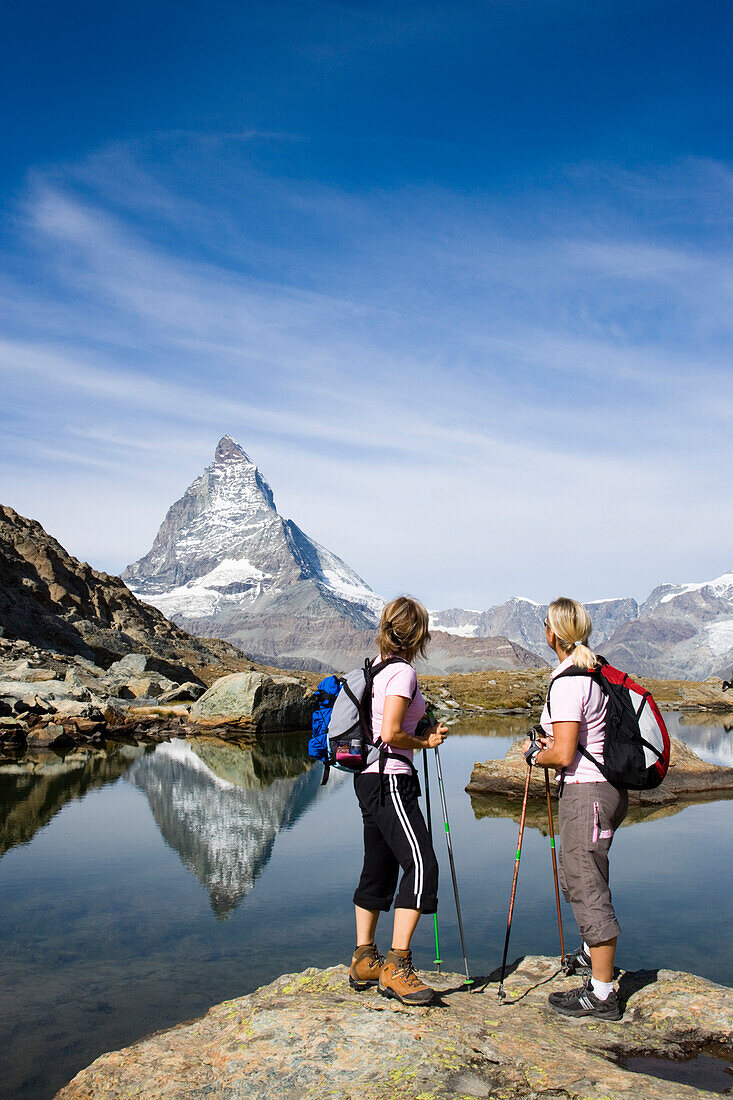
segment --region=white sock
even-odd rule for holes
[[[591,980],[593,991],[596,997],[601,1001],[605,1001],[614,988],[614,982],[602,982],[593,977]]]

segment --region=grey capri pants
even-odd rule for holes
[[[628,793],[620,791],[605,781],[591,783],[565,783],[559,797],[559,828],[560,846],[558,859],[560,883],[566,900],[571,906],[582,937],[590,947],[616,937],[621,930],[613,908],[609,883],[609,851],[615,831],[625,818],[628,808]]]

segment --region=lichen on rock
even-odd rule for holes
[[[644,1096],[645,1100],[681,1100],[714,1094],[626,1070],[623,1059],[641,1053],[678,1058],[714,1043],[733,1046],[733,991],[692,975],[666,970],[622,973],[618,988],[625,1012],[621,1023],[569,1019],[555,1015],[546,1004],[549,990],[576,986],[578,980],[561,978],[556,958],[526,957],[513,966],[505,984],[507,1002],[497,1001],[497,973],[478,981],[470,993],[459,975],[428,975],[441,994],[433,1007],[411,1008],[380,998],[374,989],[360,995],[349,990],[345,966],[287,975],[247,996],[215,1006],[204,1017],[150,1037],[126,1049],[101,1056],[58,1094],[57,1100],[90,1100],[136,1096],[159,1100],[211,1096],[242,1099],[278,1096],[278,1100],[349,1098],[356,1100],[445,1100],[449,1098],[492,1097],[496,1100],[537,1100],[541,1097],[564,1097],[568,1100],[618,1100]]]

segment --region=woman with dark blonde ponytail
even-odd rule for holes
[[[589,976],[583,987],[571,992],[550,994],[550,1007],[567,1016],[590,1016],[612,1021],[621,1019],[621,1010],[613,984],[616,944],[620,928],[610,899],[608,854],[614,834],[628,810],[628,793],[609,784],[586,753],[603,763],[607,700],[600,675],[594,673],[598,662],[588,643],[592,628],[591,618],[582,604],[572,599],[562,597],[550,603],[545,624],[547,645],[556,653],[559,663],[551,675],[550,688],[540,722],[545,735],[524,743],[524,752],[528,763],[559,770],[559,877],[566,901],[571,904],[584,943],[569,960],[575,971]]]

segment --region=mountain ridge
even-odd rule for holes
[[[657,586],[641,604],[629,596],[585,602],[593,622],[590,647],[601,651],[608,660],[639,675],[660,678],[706,679],[710,676],[726,677],[733,664],[733,570],[711,581],[677,584],[666,582]],[[512,597],[503,603],[482,611],[453,608],[442,611],[431,611],[431,626],[463,632],[465,636],[481,637],[481,631],[497,632],[539,654],[547,651],[544,627],[548,606],[522,597]]]
[[[134,593],[193,634],[225,638],[258,661],[286,668],[344,671],[374,650],[374,635],[384,601],[345,562],[278,513],[269,483],[241,446],[228,434],[218,442],[213,460],[169,508],[149,552],[124,570],[122,577]],[[427,662],[422,662],[421,671],[440,673],[488,668],[543,667],[545,659],[504,637],[487,637],[470,641],[445,633],[433,641]]]

